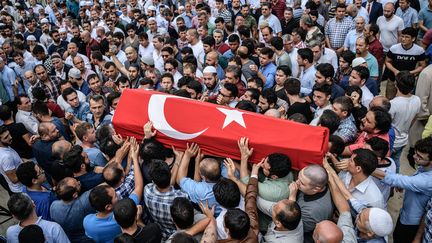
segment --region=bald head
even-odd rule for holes
[[[380,96],[375,96],[372,100],[369,105],[369,108],[376,107],[381,107],[389,111],[391,107],[391,103],[390,103],[389,99],[384,96],[378,95]]]
[[[328,181],[328,175],[326,171],[322,166],[318,165],[309,165],[303,169],[303,175],[309,179],[313,185],[314,186],[319,187],[323,187],[327,185]]]
[[[342,242],[343,238],[343,233],[339,227],[333,222],[328,220],[324,220],[317,224],[315,229],[313,233],[313,236],[314,242],[319,243],[338,243]]]
[[[216,159],[212,158],[206,158],[202,160],[200,164],[200,174],[209,182],[215,182],[219,179],[221,174],[220,169],[220,165],[218,161]]]
[[[263,114],[266,116],[274,117],[277,118],[281,118],[281,114],[279,110],[275,109],[272,109],[274,108],[268,110]]]
[[[124,172],[121,166],[117,163],[112,163],[106,165],[103,170],[103,177],[105,182],[109,185],[114,188],[116,188],[122,183],[123,175],[124,177]]]
[[[63,159],[64,154],[71,150],[72,146],[72,145],[69,141],[65,140],[58,140],[60,141],[56,141],[52,146],[52,155],[57,159]]]

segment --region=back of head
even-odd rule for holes
[[[377,157],[381,158],[385,158],[389,150],[389,143],[385,140],[381,138],[377,137],[373,137],[366,141],[366,142],[371,148],[374,153],[375,153]]]
[[[55,191],[58,199],[66,201],[70,201],[73,200],[73,197],[75,193],[79,193],[76,188],[70,185],[71,181],[76,179],[69,177],[67,177],[58,182],[58,183]]]
[[[168,157],[172,157],[172,151],[171,151],[163,146],[163,144],[158,141],[154,139],[146,139],[143,143],[140,149],[140,156],[143,161],[143,163],[149,163],[153,160],[164,160]]]
[[[206,158],[201,161],[200,170],[201,175],[205,177],[209,182],[217,182],[221,176],[221,172],[219,163],[216,159],[212,158]]]
[[[120,145],[116,144],[112,138],[111,136],[110,136],[103,139],[102,140],[100,144],[100,148],[101,152],[102,152],[110,158],[110,159],[114,157],[116,152],[120,147]]]
[[[244,239],[247,235],[250,229],[250,221],[249,217],[243,210],[239,209],[229,209],[226,213],[224,219],[224,223],[225,227],[229,230],[229,234],[231,238],[236,240],[240,240]]]
[[[112,203],[112,198],[108,193],[110,186],[106,185],[99,185],[91,190],[89,197],[89,200],[91,205],[93,209],[99,212],[103,212],[106,211],[106,206],[107,206]]]
[[[313,238],[315,242],[328,243],[338,243],[342,242],[344,236],[342,230],[333,222],[329,220],[323,220],[317,224],[313,233]]]
[[[75,145],[72,149],[64,154],[63,161],[67,168],[68,167],[69,168],[75,173],[79,172],[81,170],[81,166],[84,162],[85,164],[85,159],[82,155],[82,151],[83,151],[82,147],[78,145]]]
[[[198,243],[198,241],[192,236],[184,232],[180,232],[175,234],[171,241],[173,243]]]
[[[416,80],[415,76],[408,71],[400,71],[396,76],[396,86],[399,91],[400,92],[404,95],[409,95],[407,94],[411,93],[415,86]]]
[[[171,171],[168,165],[162,160],[152,160],[150,165],[149,172],[150,177],[154,184],[159,188],[164,189],[170,186],[171,172]]]
[[[311,182],[313,186],[323,188],[327,185],[328,181],[328,175],[326,171],[322,166],[318,165],[309,165],[303,169],[303,175],[307,177]]]
[[[129,198],[125,198],[120,200],[115,204],[113,214],[114,212],[114,217],[116,221],[120,226],[120,227],[125,228],[131,227],[134,223],[136,219],[137,209],[135,202],[131,199]]]
[[[127,233],[123,233],[119,235],[114,239],[114,243],[134,243],[136,242],[134,238],[132,237],[134,236],[132,236]]]
[[[186,198],[182,197],[178,197],[174,199],[170,209],[171,216],[174,222],[178,228],[182,229],[186,229],[190,228],[193,224],[194,218],[194,209],[192,203]]]
[[[336,156],[340,156],[343,152],[345,147],[345,144],[342,138],[336,135],[330,135],[329,138],[329,143],[331,143],[331,145],[329,149],[329,152],[338,155]]]
[[[35,243],[44,243],[45,241],[45,237],[43,231],[41,227],[35,224],[31,224],[23,228],[20,232],[18,236],[19,243],[26,243],[30,242]]]
[[[369,211],[369,222],[370,230],[377,236],[381,237],[385,237],[389,235],[393,230],[393,222],[391,217],[390,214],[386,211],[382,209],[378,208],[370,208]]]
[[[280,201],[281,207],[278,208],[282,209],[275,215],[275,219],[279,221],[285,229],[291,231],[296,229],[301,221],[301,209],[297,202],[285,199],[285,200]]]
[[[216,201],[222,206],[226,208],[234,208],[238,206],[240,202],[240,192],[239,188],[235,182],[229,179],[224,178],[222,177],[213,187],[213,191]]]
[[[21,163],[18,167],[16,171],[16,174],[18,179],[21,183],[27,187],[31,187],[33,184],[33,180],[38,178],[38,175],[35,169],[35,165],[33,162],[30,162],[26,163]]]
[[[318,124],[323,127],[325,127],[329,129],[330,134],[332,134],[337,131],[337,130],[339,127],[341,121],[338,115],[332,110],[324,110],[324,111],[320,118],[319,119]]]
[[[105,166],[103,170],[103,177],[105,182],[112,187],[115,188],[120,184],[124,173],[123,169],[120,164],[114,163],[110,163]]]
[[[291,162],[289,158],[289,157],[284,154],[278,153],[273,153],[268,156],[268,162],[270,165],[270,172],[269,176],[275,175],[279,178],[282,178],[288,175],[291,171]]]
[[[375,119],[376,129],[380,130],[379,131],[378,134],[384,134],[388,133],[391,127],[392,119],[392,118],[389,112],[385,109],[381,107],[373,107],[369,109],[374,113]]]
[[[375,169],[377,168],[378,162],[377,155],[376,157],[375,153],[370,150],[366,149],[357,149],[353,151],[353,154],[356,155],[353,160],[356,166],[360,166],[364,175],[366,176],[370,176]]]
[[[34,209],[33,208],[33,204],[32,200],[27,194],[23,193],[17,193],[12,195],[11,196],[7,203],[8,208],[11,213],[17,220],[21,221],[26,219],[30,216]]]

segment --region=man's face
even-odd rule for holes
[[[171,78],[167,77],[163,77],[161,81],[161,87],[165,90],[171,90],[173,87],[173,83]]]
[[[211,90],[215,87],[216,83],[216,76],[211,73],[204,73],[203,76],[203,82],[206,87],[210,90]]]
[[[47,73],[45,69],[42,67],[40,66],[36,68],[35,71],[38,79],[42,81],[46,81],[48,78]]]
[[[316,62],[321,58],[322,52],[321,47],[319,46],[315,46],[310,50],[312,50],[314,58],[315,63]]]
[[[156,32],[157,30],[157,23],[155,21],[151,20],[152,21],[148,21],[148,25],[149,29],[153,32]]]
[[[85,65],[83,59],[79,56],[78,56],[74,58],[74,66],[81,71],[84,71],[85,69]]]
[[[265,54],[260,54],[259,57],[259,61],[261,66],[265,66],[269,64],[272,61],[270,57],[269,59],[269,56]]]
[[[374,113],[372,111],[368,111],[366,115],[361,121],[360,127],[362,131],[366,131],[368,133],[375,133],[376,129],[376,122]]]
[[[92,31],[91,25],[88,23],[83,23],[83,29],[90,32]]]
[[[235,42],[237,41],[233,42],[229,42],[230,49],[233,53],[237,53],[236,52],[239,46],[239,42]]]
[[[264,17],[268,17],[271,13],[270,9],[268,8],[270,7],[265,6],[261,8],[262,14]]]
[[[3,146],[10,146],[12,143],[12,136],[11,136],[9,131],[7,131],[0,134],[0,141]]]
[[[48,127],[48,133],[49,139],[56,139],[60,137],[60,134],[58,130],[55,125],[51,123],[52,124],[48,124],[47,129]]]
[[[243,17],[247,17],[249,14],[249,7],[242,7],[241,9],[241,13]]]
[[[344,119],[346,116],[347,112],[342,110],[342,105],[338,103],[333,103],[332,106],[333,111],[340,117],[338,118]]]
[[[282,70],[277,70],[276,72],[275,79],[276,83],[281,86],[285,85],[284,84],[284,83],[288,77],[285,74]]]
[[[68,104],[74,108],[75,108],[79,107],[80,103],[76,92],[74,92],[70,94],[66,97],[68,99],[66,100]]]
[[[303,60],[300,55],[297,55],[297,62],[299,66],[304,66]]]
[[[234,72],[227,72],[225,75],[225,81],[228,83],[237,84],[239,80],[236,78]]]
[[[215,24],[216,29],[222,30],[223,32],[224,28],[224,23],[220,22],[219,22]]]
[[[231,96],[231,92],[224,87],[223,86],[219,92],[219,98],[220,96],[222,100],[221,104],[228,104],[235,98]]]
[[[146,47],[150,44],[149,43],[148,39],[142,38],[140,38],[139,41],[140,45],[144,46],[142,47]]]
[[[216,2],[215,7],[216,5],[216,9],[221,10],[223,7],[223,3],[220,2]]]
[[[18,104],[18,109],[21,110],[29,112],[31,112],[32,106],[32,105],[29,98],[25,97],[20,97],[21,104],[19,106]]]
[[[223,40],[223,35],[219,33],[214,33],[213,36],[215,40],[216,45],[219,45]]]
[[[335,17],[340,20],[341,18],[342,20],[345,16],[346,9],[344,8],[337,8],[336,11],[336,15]]]
[[[399,2],[399,6],[402,10],[406,10],[409,6],[409,5],[406,0],[400,0]]]
[[[298,186],[300,191],[301,191],[306,195],[312,195],[316,194],[314,185],[312,184],[310,179],[304,175],[304,170],[301,170],[299,173],[298,178],[296,182]]]
[[[165,71],[174,75],[176,72],[177,71],[175,67],[170,63],[166,63],[164,66]]]
[[[137,56],[137,52],[131,47],[129,48],[127,48],[125,52],[127,59],[130,62],[134,62],[132,61],[136,60]]]
[[[414,43],[415,39],[415,37],[411,37],[411,36],[406,34],[402,34],[401,37],[401,44],[405,47],[409,47]]]
[[[101,83],[98,77],[97,76],[95,77],[94,78],[89,80],[89,86],[91,90],[95,93],[100,93],[101,89]]]
[[[263,38],[266,43],[270,43],[270,42],[272,38],[272,36],[268,28],[263,28],[262,30],[262,34]]]
[[[342,70],[347,70],[345,69],[349,68],[350,64],[341,57],[339,59],[339,65]]]
[[[139,76],[139,70],[137,68],[133,67],[129,67],[129,78],[132,80],[136,80]]]
[[[349,85],[351,86],[355,86],[353,85],[360,86],[360,88],[363,84],[364,83],[361,78],[359,74],[356,70],[353,70],[351,73],[351,74],[349,78]]]
[[[96,132],[94,128],[89,128],[91,129],[88,129],[85,136],[86,136],[86,141],[90,143],[95,143],[97,141],[96,136]]]
[[[361,38],[359,38],[358,40],[357,38],[356,45],[356,53],[359,54],[366,54],[364,53],[368,52],[368,46],[366,44],[365,40]]]
[[[357,217],[355,222],[356,224],[356,226],[359,232],[359,236],[363,239],[371,239],[371,237],[369,236],[371,233],[369,230],[370,227],[368,221],[369,221],[369,217],[370,209],[368,208],[366,208],[360,212]]]
[[[240,98],[240,100],[244,100],[253,102],[255,104],[256,102],[257,101],[252,98],[252,93],[250,91],[246,91]]]
[[[427,167],[429,166],[431,162],[429,157],[428,153],[424,153],[417,150],[415,150],[414,159],[416,164],[420,166]]]
[[[322,108],[326,106],[327,105],[330,98],[330,96],[328,96],[324,93],[319,91],[313,91],[313,100],[315,104],[317,107]]]
[[[240,0],[232,0],[232,6],[235,10],[236,9],[240,8]]]
[[[52,34],[52,37],[53,41],[57,43],[58,42],[61,40],[60,37],[60,33],[56,32]]]
[[[356,21],[356,30],[357,32],[361,32],[363,31],[365,26],[365,22],[363,18],[358,18]]]
[[[259,99],[258,106],[260,109],[260,113],[265,113],[269,108],[270,110],[270,105],[267,100],[267,99],[260,95]]]
[[[284,16],[285,20],[289,20],[288,21],[292,19],[293,17],[293,13],[291,11],[285,10],[284,12]]]
[[[186,87],[186,91],[188,92],[191,97],[191,99],[198,99],[200,98],[198,93],[193,89]]]
[[[80,37],[80,33],[79,28],[73,28],[71,31],[73,36],[76,38],[79,38]]]
[[[90,110],[94,117],[99,118],[103,115],[105,109],[104,100],[95,101],[92,99],[91,98],[89,103],[90,107]]]
[[[76,56],[77,54],[77,52],[78,50],[76,45],[68,45],[68,46],[67,50],[70,55],[72,56]]]
[[[315,81],[317,84],[321,84],[326,82],[327,81],[325,77],[318,71],[316,71],[315,76]]]
[[[394,11],[394,7],[390,4],[385,4],[383,10],[383,15],[387,18],[391,18],[393,15]]]
[[[210,66],[215,66],[217,61],[217,57],[214,56],[216,55],[207,55],[206,58],[206,64]]]
[[[200,15],[198,18],[199,25],[207,25],[207,16],[205,15]]]
[[[52,58],[52,63],[55,69],[59,71],[63,68],[64,64],[62,60],[59,58],[54,58],[53,60]]]
[[[19,65],[20,66],[22,66],[24,64],[24,60],[22,56],[18,55],[14,57],[14,59],[15,63]]]
[[[115,67],[113,66],[108,67],[110,68],[105,69],[105,72],[108,77],[114,80],[115,79],[117,78],[117,71]]]
[[[361,8],[362,0],[354,0],[354,3],[359,10]]]
[[[160,41],[156,38],[155,37],[152,41],[154,48],[158,50],[162,49],[163,45],[163,43],[159,42]]]

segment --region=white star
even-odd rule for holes
[[[235,110],[220,108],[216,108],[220,111],[226,115],[226,117],[224,121],[223,127],[222,127],[223,129],[232,122],[234,122],[234,121],[243,127],[246,128],[245,121],[244,123],[243,116],[243,112],[237,111],[239,110]]]

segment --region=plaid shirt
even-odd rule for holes
[[[57,98],[60,94],[60,84],[61,80],[58,77],[54,76],[49,76],[48,79],[50,81],[51,85],[51,90],[49,87],[39,80],[37,84],[36,83],[36,87],[40,87],[43,88],[47,98],[52,100],[56,102]]]
[[[338,49],[344,45],[344,42],[347,35],[349,31],[355,27],[354,23],[350,18],[346,17],[343,20],[339,21],[336,20],[336,18],[333,18],[328,21],[325,27],[325,35],[329,38],[331,47],[334,49]]]
[[[155,222],[158,224],[162,231],[163,239],[165,240],[176,231],[176,227],[172,219],[170,211],[170,207],[172,204],[174,199],[178,197],[183,197],[187,198],[187,194],[179,190],[175,190],[172,186],[170,191],[166,192],[160,192],[156,187],[155,183],[151,183],[146,185],[144,189],[144,202],[150,213]]]
[[[423,237],[423,241],[421,242],[425,243],[432,242],[432,197],[428,202],[426,207],[425,222],[425,231]]]
[[[218,13],[217,17],[222,17],[224,19],[225,23],[232,22],[232,16],[230,11],[225,8],[219,13]]]
[[[135,188],[134,177],[134,167],[135,166],[131,165],[130,169],[123,182],[120,186],[115,189],[115,191],[119,197],[119,200],[125,198],[129,197],[129,195],[133,192]]]
[[[345,143],[350,143],[355,141],[356,139],[357,133],[357,129],[353,116],[351,116],[341,120],[340,125],[336,132],[333,134],[337,135],[342,138]]]

